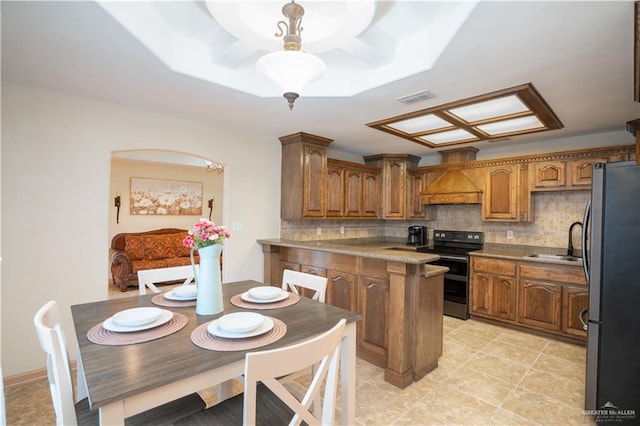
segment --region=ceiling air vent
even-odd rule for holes
[[[397,98],[398,101],[406,105],[409,105],[424,101],[435,97],[435,94],[428,90],[425,90],[417,92]]]

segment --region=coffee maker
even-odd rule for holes
[[[407,245],[422,246],[427,245],[428,241],[428,234],[427,227],[423,226],[409,226],[408,229],[408,236]]]

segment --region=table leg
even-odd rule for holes
[[[76,402],[84,399],[88,397],[88,393],[82,360],[79,348],[78,348],[76,357],[77,361],[77,365],[76,368],[77,372],[76,376],[77,380],[77,385],[76,390],[77,388]]]
[[[345,335],[342,340],[340,372],[341,382],[342,424],[347,425],[351,425],[355,424],[355,408],[356,366],[356,322],[346,324]]]

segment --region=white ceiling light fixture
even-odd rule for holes
[[[256,64],[257,70],[271,80],[278,84],[283,91],[283,95],[287,100],[291,111],[293,109],[294,103],[306,85],[323,76],[326,72],[326,66],[321,59],[311,54],[301,51],[301,40],[300,33],[303,29],[301,25],[301,20],[305,10],[302,6],[292,1],[283,6],[282,13],[290,22],[280,21],[276,24],[279,30],[275,37],[283,37],[285,50],[268,54],[259,59]]]

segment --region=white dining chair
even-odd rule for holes
[[[330,425],[334,423],[336,405],[341,347],[346,322],[343,318],[331,330],[304,342],[277,349],[247,353],[245,357],[245,392],[175,423],[182,426],[213,425],[280,425],[300,423]],[[302,369],[313,364],[319,364],[302,400],[296,399],[278,378]],[[321,410],[314,413],[310,409],[314,400],[319,399],[323,384],[324,388]]]
[[[0,425],[6,425],[6,410],[5,405],[4,384],[4,379],[1,366],[0,367],[0,401]]]
[[[180,280],[184,279],[183,285],[189,285],[194,279],[194,266],[190,265],[182,266],[142,270],[138,271],[139,295],[146,295],[146,287],[148,287],[155,293],[160,293],[160,290],[154,285],[157,283]],[[199,265],[195,265],[196,274],[199,272]]]
[[[315,291],[315,293],[312,297],[312,299],[320,302],[325,303],[326,292],[328,280],[326,277],[285,269],[283,272],[282,287],[283,290],[290,291],[296,294],[299,294],[297,287],[301,287]]]
[[[87,398],[75,402],[73,394],[73,385],[65,338],[60,322],[60,315],[57,302],[49,301],[39,309],[34,318],[34,323],[41,347],[47,353],[47,371],[53,405],[56,415],[56,425],[97,425],[99,421],[98,410],[90,410]],[[138,414],[125,420],[126,425],[141,425],[158,424],[169,425],[176,421],[203,410],[207,404],[195,393],[150,410]]]

